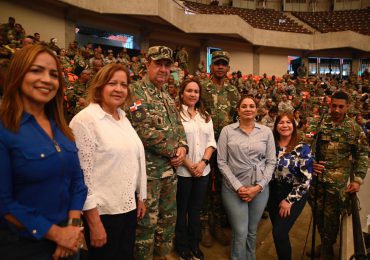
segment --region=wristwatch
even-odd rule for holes
[[[81,219],[79,218],[72,218],[70,219],[69,219],[67,224],[69,225],[67,226],[71,226],[82,227],[83,225],[83,223]]]
[[[207,165],[209,164],[209,160],[204,158],[203,157],[201,161],[205,162],[206,166]]]

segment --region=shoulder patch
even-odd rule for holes
[[[142,122],[146,117],[146,113],[144,107],[141,100],[139,100],[135,102],[130,106],[130,111],[132,119],[135,122]]]

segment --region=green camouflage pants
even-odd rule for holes
[[[211,227],[218,226],[224,227],[227,223],[227,219],[226,212],[223,206],[222,201],[221,195],[222,179],[222,175],[219,170],[217,163],[217,154],[218,153],[214,152],[211,158],[210,162],[211,168],[210,179],[207,193],[201,214],[202,224],[203,226],[208,221]]]
[[[317,190],[317,204],[316,221],[318,230],[320,234],[321,240],[322,243],[326,243],[328,245],[333,245],[336,241],[340,226],[340,217],[345,204],[344,203],[341,195],[341,191],[344,190],[344,187],[340,187],[324,183],[319,182],[317,189],[311,186],[309,194],[308,201],[310,205],[312,210],[314,201],[315,193]]]
[[[155,180],[148,180],[147,185],[147,189],[148,191],[146,203],[147,208],[147,212],[145,216],[142,220],[139,220],[136,235],[136,242],[135,259],[140,260],[152,260],[153,255],[160,256],[168,255],[172,249],[172,242],[174,234],[176,219],[176,201],[177,179],[175,175],[174,176]]]

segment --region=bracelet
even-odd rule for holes
[[[83,227],[83,223],[81,219],[79,218],[73,218],[69,219],[67,224],[68,226]]]

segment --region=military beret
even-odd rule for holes
[[[167,59],[173,62],[173,50],[165,46],[152,46],[154,47],[150,47],[147,54],[148,58],[150,58],[153,60]]]
[[[223,60],[227,62],[228,63],[229,63],[230,57],[229,53],[225,51],[214,51],[212,54],[212,63],[214,63],[220,60]]]

